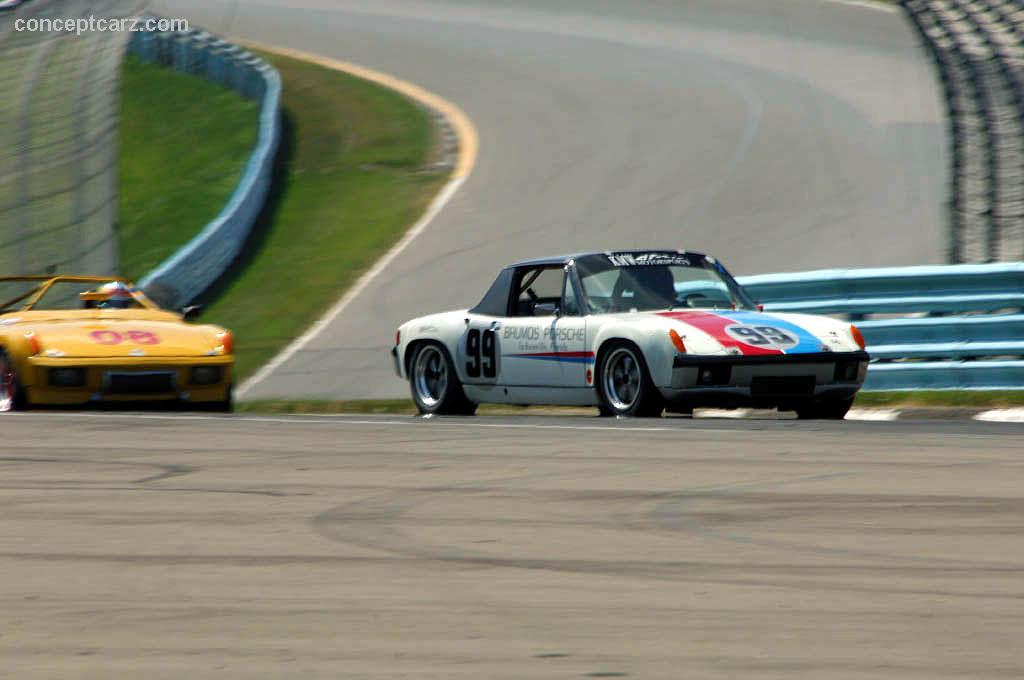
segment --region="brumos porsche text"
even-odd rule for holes
[[[538,327],[524,327],[506,326],[503,330],[502,339],[507,340],[532,342],[539,341],[542,337],[548,338],[557,343],[563,343],[584,342],[586,338],[585,328],[552,328],[542,329]]]

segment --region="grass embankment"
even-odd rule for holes
[[[310,325],[417,220],[446,179],[446,172],[424,170],[437,154],[434,126],[429,114],[402,96],[379,85],[295,59],[260,54],[278,68],[282,77],[284,135],[272,197],[242,259],[206,296],[202,320],[232,328],[236,337],[237,370],[240,380],[252,373]],[[189,235],[182,234],[175,243],[180,245],[206,222],[193,215]],[[192,148],[182,145],[178,153],[190,153]],[[148,186],[152,192],[162,185],[154,182]]]
[[[137,280],[158,265],[201,230],[226,205],[240,179],[257,138],[259,106],[209,81],[129,57],[124,66],[120,129],[120,201],[118,230],[121,274]]]

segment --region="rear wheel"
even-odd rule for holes
[[[27,407],[27,401],[23,389],[20,384],[14,363],[5,350],[0,349],[0,412],[5,412],[23,410]]]
[[[799,419],[816,419],[843,420],[852,406],[854,400],[852,397],[845,399],[833,399],[816,402],[796,408],[796,412]]]
[[[416,349],[410,365],[409,378],[412,397],[420,413],[426,415],[434,414],[443,415],[471,415],[475,413],[477,405],[466,397],[454,367],[447,353],[441,345],[432,342],[421,345]]]
[[[660,417],[664,408],[664,401],[654,385],[640,351],[630,343],[621,342],[612,346],[603,354],[598,371],[597,384],[601,415],[609,416]]]

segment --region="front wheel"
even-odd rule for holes
[[[5,350],[0,349],[0,412],[4,412],[24,410],[27,406],[27,401],[19,381],[14,363]]]
[[[854,400],[852,397],[845,399],[832,399],[814,403],[799,407],[795,410],[799,419],[815,419],[838,420],[843,420],[852,406]]]
[[[467,398],[448,354],[440,344],[428,343],[418,347],[412,359],[409,377],[412,397],[420,413],[426,415],[471,415],[475,413],[477,405]]]
[[[654,385],[641,353],[634,345],[623,342],[613,346],[604,353],[598,370],[597,385],[600,404],[599,408],[602,415],[611,416],[660,417],[664,408],[664,401]]]

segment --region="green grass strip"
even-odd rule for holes
[[[120,272],[125,276],[138,280],[184,245],[223,209],[237,186],[257,139],[259,106],[207,80],[129,57],[124,66],[120,123],[119,190],[119,220]]]
[[[260,54],[280,71],[283,83],[282,103],[284,132],[274,186],[269,203],[243,257],[206,297],[202,321],[220,324],[235,331],[239,382],[265,363],[318,319],[365,270],[387,251],[422,214],[447,177],[447,172],[425,171],[438,152],[433,123],[427,111],[387,88],[335,71],[290,58]],[[196,214],[173,247],[181,245],[206,222]],[[215,141],[208,139],[179,147],[179,154],[192,153],[192,147]],[[161,181],[148,185],[155,194],[170,188]],[[128,263],[139,257],[129,251]]]
[[[854,406],[871,407],[989,407],[995,408],[1019,406],[1024,405],[1024,390],[928,390],[922,391],[863,392],[858,395]]]

